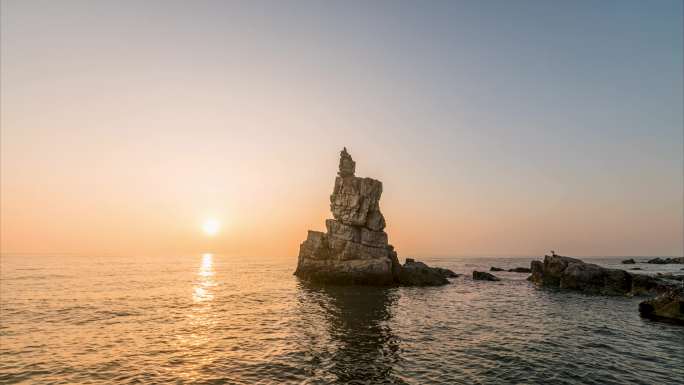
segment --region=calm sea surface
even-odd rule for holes
[[[502,282],[473,281],[467,276],[454,279],[451,285],[434,288],[315,287],[300,283],[293,274],[296,258],[231,258],[208,254],[175,258],[4,256],[0,261],[0,383],[216,383],[245,384],[263,383],[452,384],[684,384],[684,327],[640,319],[637,309],[640,298],[604,297],[536,288],[526,281],[527,274],[497,273]],[[476,268],[529,266],[530,259],[494,258],[489,259],[441,258],[424,261],[468,274]],[[684,265],[636,265],[649,269],[680,270]],[[619,266],[619,260],[595,259],[596,264]]]

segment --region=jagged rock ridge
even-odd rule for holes
[[[449,283],[446,277],[453,273],[442,269],[407,264],[405,270],[400,264],[395,250],[388,242],[388,236],[384,230],[386,225],[385,219],[380,210],[379,202],[382,192],[382,183],[376,179],[355,177],[356,164],[345,147],[340,154],[339,170],[330,199],[330,207],[334,219],[326,219],[326,233],[309,230],[307,238],[300,246],[298,265],[294,275],[307,280],[327,283],[385,285],[401,284],[412,285],[432,285]],[[435,270],[435,274],[426,273],[423,267]]]

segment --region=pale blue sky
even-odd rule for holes
[[[119,231],[132,222],[145,224],[145,242],[134,237],[116,240],[138,248],[165,249],[165,236],[191,230],[167,224],[217,212],[236,226],[218,247],[227,252],[294,254],[307,228],[322,228],[339,149],[345,144],[357,161],[359,174],[379,178],[386,184],[382,204],[388,220],[390,239],[402,254],[459,255],[535,255],[551,248],[573,255],[682,255],[684,246],[683,29],[682,1],[375,1],[248,1],[10,1],[2,1],[2,154],[3,250],[33,251],[27,239],[43,239],[46,250],[110,251],[112,239],[101,234]],[[110,213],[123,205],[130,208],[115,227]],[[78,248],[83,228],[93,232],[88,249]],[[189,250],[201,241],[190,241],[168,248]],[[53,201],[40,198],[43,191],[52,191]],[[179,212],[173,219],[158,212]],[[265,220],[271,231],[260,233]],[[65,222],[49,227],[56,217]]]

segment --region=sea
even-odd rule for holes
[[[684,384],[684,326],[640,318],[637,305],[644,298],[610,297],[536,287],[526,280],[528,274],[496,272],[500,282],[472,281],[471,271],[530,266],[531,258],[417,258],[431,265],[449,268],[462,275],[446,286],[381,288],[309,285],[293,276],[297,258],[232,257],[207,253],[173,257],[118,257],[7,255],[0,258],[0,383],[53,384],[550,384]],[[639,273],[680,272],[684,265],[622,265],[619,258],[582,258],[607,267],[644,269]],[[639,262],[650,257],[634,257]]]

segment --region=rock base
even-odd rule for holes
[[[324,233],[310,230],[308,236],[300,247],[299,261],[295,273],[298,277],[315,282],[324,283],[346,284],[391,285],[399,280],[399,271],[401,267],[392,246],[386,244],[380,247],[369,246],[351,239],[347,240],[336,237],[334,233]]]

